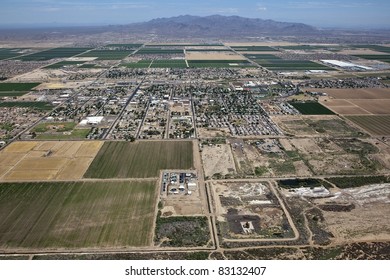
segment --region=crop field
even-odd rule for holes
[[[336,45],[296,45],[294,46],[279,46],[278,48],[284,49],[287,50],[309,50],[307,51],[316,50],[339,50],[343,47]]]
[[[357,57],[369,60],[376,60],[388,63],[390,63],[390,54],[388,55],[354,55]]]
[[[299,102],[289,102],[290,106],[291,105],[304,115],[333,115],[334,113],[330,110],[319,103],[315,102],[307,102],[303,103]]]
[[[184,60],[152,60],[154,61],[148,60],[142,60],[137,62],[124,64],[121,66],[125,66],[129,68],[179,68],[185,68],[188,66],[187,65]]]
[[[276,56],[272,54],[245,54],[244,56],[250,59],[255,60],[277,60],[282,58]]]
[[[134,51],[126,50],[93,50],[88,52],[81,54],[83,55],[79,55],[79,57],[97,57],[97,60],[119,60],[124,58],[131,54]]]
[[[61,62],[60,62],[46,66],[44,69],[58,69],[71,66],[79,66],[86,62],[87,61],[63,61]]]
[[[325,92],[331,97],[335,99],[390,99],[390,89],[386,88],[377,88],[355,89],[332,89],[324,88],[326,89],[321,89],[321,92]]]
[[[191,48],[193,49],[188,48],[187,47],[186,52],[228,52],[233,53],[233,51],[229,49],[222,48],[212,49],[208,48],[204,49],[198,48]]]
[[[134,143],[126,142],[106,142],[83,177],[88,178],[144,178],[157,177],[161,169],[189,169],[193,168],[193,143],[190,141],[171,141],[167,142],[153,141],[147,141]]]
[[[377,45],[354,45],[353,47],[357,48],[361,48],[370,49],[376,51],[387,53],[390,53],[390,47],[383,46]]]
[[[7,181],[30,180],[75,180],[81,178],[102,146],[103,142],[91,142],[74,141],[70,142],[64,141],[37,142],[33,141],[27,142],[15,142],[8,146],[0,152],[0,180]]]
[[[49,110],[53,109],[53,107],[50,103],[41,101],[29,102],[20,101],[16,101],[14,102],[0,102],[0,107],[5,107],[10,108],[17,107],[24,108],[28,108],[46,111],[44,110]]]
[[[384,116],[375,116],[369,115],[371,116],[347,116],[346,118],[348,119],[362,128],[371,134],[376,136],[389,135],[390,135],[390,115]]]
[[[24,49],[3,48],[0,48],[0,60],[8,59],[11,58],[22,55],[21,51]]]
[[[220,47],[224,45],[222,44],[217,43],[215,44],[212,43],[208,44],[198,44],[185,43],[181,44],[148,44],[144,46],[148,48],[153,47],[159,48],[164,47]]]
[[[232,46],[232,49],[239,52],[248,51],[262,51],[266,52],[273,51],[277,51],[277,50],[271,47],[267,46]]]
[[[105,46],[111,48],[127,49],[134,49],[134,50],[142,46],[142,44],[135,44],[131,43],[127,44],[128,43],[124,44],[110,44]]]
[[[335,69],[329,67],[321,64],[310,61],[302,60],[285,60],[281,59],[277,58],[279,59],[266,59],[256,60],[257,63],[266,68],[270,70],[326,70],[335,71]]]
[[[128,68],[149,68],[150,64],[151,66],[152,60],[139,60],[141,61],[131,63],[127,63],[120,65],[123,66],[124,66]]]
[[[19,58],[17,59],[24,61],[43,61],[52,59],[57,58],[67,58],[72,57],[76,55],[78,55],[90,49],[91,48],[55,48],[53,49],[47,50],[32,54],[27,55]]]
[[[0,95],[2,91],[3,92],[26,92],[31,90],[41,84],[39,83],[0,83]]]
[[[242,60],[189,60],[188,63],[190,67],[197,68],[226,68],[245,67],[256,67],[249,62],[250,61]]]
[[[141,54],[182,54],[184,53],[183,49],[170,49],[152,48],[143,48],[139,50],[138,50],[136,54],[138,55]]]
[[[47,182],[25,183],[0,183],[0,248],[78,248],[97,247],[101,248],[146,246],[151,245],[156,201],[156,183],[151,181],[145,182],[104,181],[106,182]]]

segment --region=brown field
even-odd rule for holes
[[[243,57],[232,52],[216,52],[218,53],[212,52],[186,52],[186,60],[245,60]]]
[[[361,127],[372,135],[379,136],[386,135],[390,135],[390,116],[382,116],[384,115],[375,116],[369,115],[371,116],[348,116],[347,118],[351,121],[357,125]]]
[[[335,99],[390,99],[390,89],[388,88],[379,88],[357,89],[330,89],[327,88],[319,90],[326,93],[331,97]],[[308,91],[312,91],[314,89],[303,89],[303,91],[308,90]]]
[[[368,49],[357,49],[353,50],[343,50],[339,52],[338,53],[338,54],[349,55],[385,55],[386,53],[381,52]]]
[[[330,109],[336,113],[342,115],[370,115],[371,113],[357,106],[338,106],[334,107],[330,106],[326,106]]]
[[[48,142],[17,142],[13,143],[0,152],[0,180],[8,181],[27,180],[51,180],[55,179],[66,180],[73,180],[81,178],[102,146],[103,142],[90,142],[74,141],[70,142],[62,141],[60,142],[54,141]]]
[[[380,100],[382,99],[377,99],[375,100],[352,100],[351,102],[356,105],[365,110],[375,115],[383,115],[390,114],[390,99]]]

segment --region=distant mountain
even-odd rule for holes
[[[266,20],[240,17],[238,16],[228,16],[214,15],[205,17],[185,15],[176,17],[154,19],[148,22],[126,25],[131,31],[139,33],[140,31],[173,37],[192,37],[196,36],[207,37],[223,37],[232,36],[236,37],[259,36],[282,35],[306,35],[315,34],[320,31],[314,27],[300,23],[293,23],[279,22],[271,20]]]

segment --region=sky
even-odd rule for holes
[[[116,24],[123,24],[146,21],[161,17],[168,17],[188,14],[202,16],[217,14],[229,16],[234,15],[252,18],[270,19],[278,21],[306,23],[318,27],[365,28],[390,28],[390,0],[384,0],[371,1],[367,0],[357,0],[329,1],[321,0],[317,1],[269,0],[256,1],[244,0],[194,0],[190,1],[180,0],[145,0],[141,1],[135,0],[44,0],[1,0],[0,19],[0,27],[35,26],[101,25]]]

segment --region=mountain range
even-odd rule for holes
[[[202,17],[198,16],[185,15],[175,17],[154,19],[147,22],[131,24],[123,26],[134,32],[144,32],[153,33],[157,35],[180,37],[224,37],[231,36],[235,37],[258,36],[281,35],[306,35],[315,34],[320,31],[314,27],[300,23],[291,23],[268,20],[241,17],[237,16],[227,16],[215,15]]]

